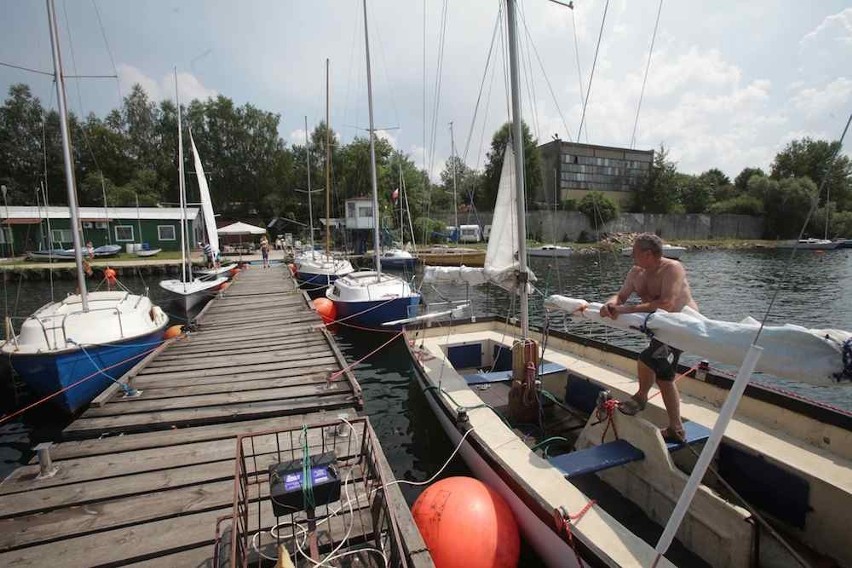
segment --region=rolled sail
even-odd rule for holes
[[[552,295],[545,300],[545,309],[568,313],[573,319],[591,321],[624,330],[638,332],[648,331],[658,340],[682,351],[723,364],[740,365],[761,324],[750,316],[738,323],[709,319],[689,307],[678,313],[671,313],[659,310],[650,315],[645,313],[621,314],[615,320],[600,316],[601,303],[589,303],[584,300]],[[757,342],[764,350],[755,371],[771,374],[780,378],[823,386],[852,383],[852,333],[839,330],[808,329],[798,325],[787,324],[780,326],[765,326]],[[844,350],[848,354],[844,363]]]

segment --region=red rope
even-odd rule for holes
[[[100,369],[68,386],[61,389],[13,413],[0,418],[0,425],[51,399],[76,386],[108,370],[123,364],[134,359],[150,354],[160,346],[158,345],[149,350],[125,359],[107,367]]]
[[[601,437],[601,443],[604,443],[605,437],[611,425],[612,427],[615,439],[618,440],[619,438],[615,422],[613,417],[615,409],[618,407],[619,402],[614,399],[607,399],[597,411],[600,414],[603,410],[606,414],[607,423]],[[598,416],[599,420],[604,418]]]
[[[571,530],[571,522],[580,520],[597,502],[594,500],[589,500],[587,504],[576,514],[570,514],[564,507],[560,507],[555,511],[558,525],[557,530],[564,531],[567,542],[574,552],[579,566],[582,568],[584,565]]]
[[[360,359],[338,371],[332,374],[327,380],[329,383],[343,374],[373,355],[403,335],[403,332],[398,332],[396,335]]]
[[[697,364],[692,367],[683,373],[678,375],[674,378],[673,382],[677,382],[679,380],[692,373],[698,369],[699,364]],[[653,394],[648,397],[648,400],[660,395],[662,393],[658,390]]]

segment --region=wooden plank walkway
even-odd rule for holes
[[[35,463],[19,468],[0,484],[0,566],[80,566],[144,564],[154,566],[210,566],[217,518],[233,513],[236,434],[299,426],[303,424],[333,420],[341,413],[353,418],[362,405],[360,389],[335,344],[282,265],[265,270],[255,266],[240,274],[221,298],[214,299],[197,318],[198,330],[169,343],[126,375],[141,395],[127,399],[118,391],[93,405],[64,431],[64,441],[50,450],[58,472],[53,477],[38,480],[39,466]],[[410,552],[423,558],[425,547],[409,526]]]

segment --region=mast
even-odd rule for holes
[[[460,241],[461,232],[458,217],[457,189],[456,180],[456,163],[454,159],[452,168],[453,190],[453,199],[454,219],[457,242]],[[455,157],[454,139],[453,132],[453,124],[452,120],[449,124],[451,139],[451,158]]]
[[[515,157],[515,168],[519,263],[520,320],[522,339],[527,339],[529,332],[529,320],[527,284],[528,280],[527,261],[525,210],[524,161],[521,115],[521,107],[519,83],[516,29],[515,0],[507,0],[507,18],[510,71],[512,114],[512,140]]]
[[[104,204],[105,217],[106,233],[107,236],[106,241],[108,244],[112,244],[109,223],[109,219],[108,206],[105,188],[105,184],[104,177],[102,172],[100,172],[100,178],[102,189],[102,193]]]
[[[186,284],[188,280],[186,262],[187,262],[186,223],[187,218],[186,213],[186,189],[185,185],[182,140],[181,113],[176,66],[174,70],[176,99],[177,105],[178,151],[179,187],[181,214],[181,256],[182,264],[181,273],[184,286],[184,293],[186,290]]]
[[[325,249],[326,257],[330,256],[330,197],[331,185],[330,178],[331,164],[330,127],[330,116],[329,112],[330,104],[330,92],[329,69],[330,62],[328,58],[326,60],[326,169],[326,222]]]
[[[56,21],[55,8],[53,0],[47,0],[47,6],[58,103],[60,115],[60,126],[63,150],[63,157],[71,222],[72,241],[75,251],[75,259],[78,285],[80,292],[83,312],[89,311],[86,283],[82,262],[82,253],[83,249],[76,191],[76,185],[71,154],[71,140],[69,132],[64,79],[62,70],[58,31]]]
[[[363,0],[364,14],[365,44],[368,98],[369,122],[369,139],[372,193],[373,219],[374,253],[374,263],[377,274],[377,281],[381,281],[381,264],[379,251],[380,247],[379,240],[379,218],[377,179],[374,137],[374,125],[370,58],[369,41],[367,19],[367,9],[366,0]]]
[[[306,153],[307,173],[307,191],[309,211],[310,245],[311,243],[311,254],[315,259],[314,238],[314,232],[312,210],[312,204],[310,162],[309,140],[307,120],[306,115],[304,118],[305,123],[306,141],[306,145],[305,149]]]

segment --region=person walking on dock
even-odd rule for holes
[[[682,263],[662,257],[662,240],[654,234],[646,233],[636,237],[632,252],[634,263],[620,291],[601,307],[600,316],[615,319],[622,313],[651,313],[659,309],[677,313],[687,306],[697,311],[698,307],[692,296]],[[678,360],[681,352],[651,337],[650,346],[640,354],[638,361],[638,373],[639,389],[633,396],[618,407],[626,415],[634,415],[645,408],[649,392],[655,381],[659,387],[668,416],[669,425],[660,432],[666,440],[684,440],[684,429],[680,414],[679,392],[674,381]],[[640,297],[641,303],[634,305],[625,304],[634,292]]]
[[[260,246],[262,258],[262,268],[269,268],[269,253],[270,249],[269,242],[265,234],[260,241]]]

